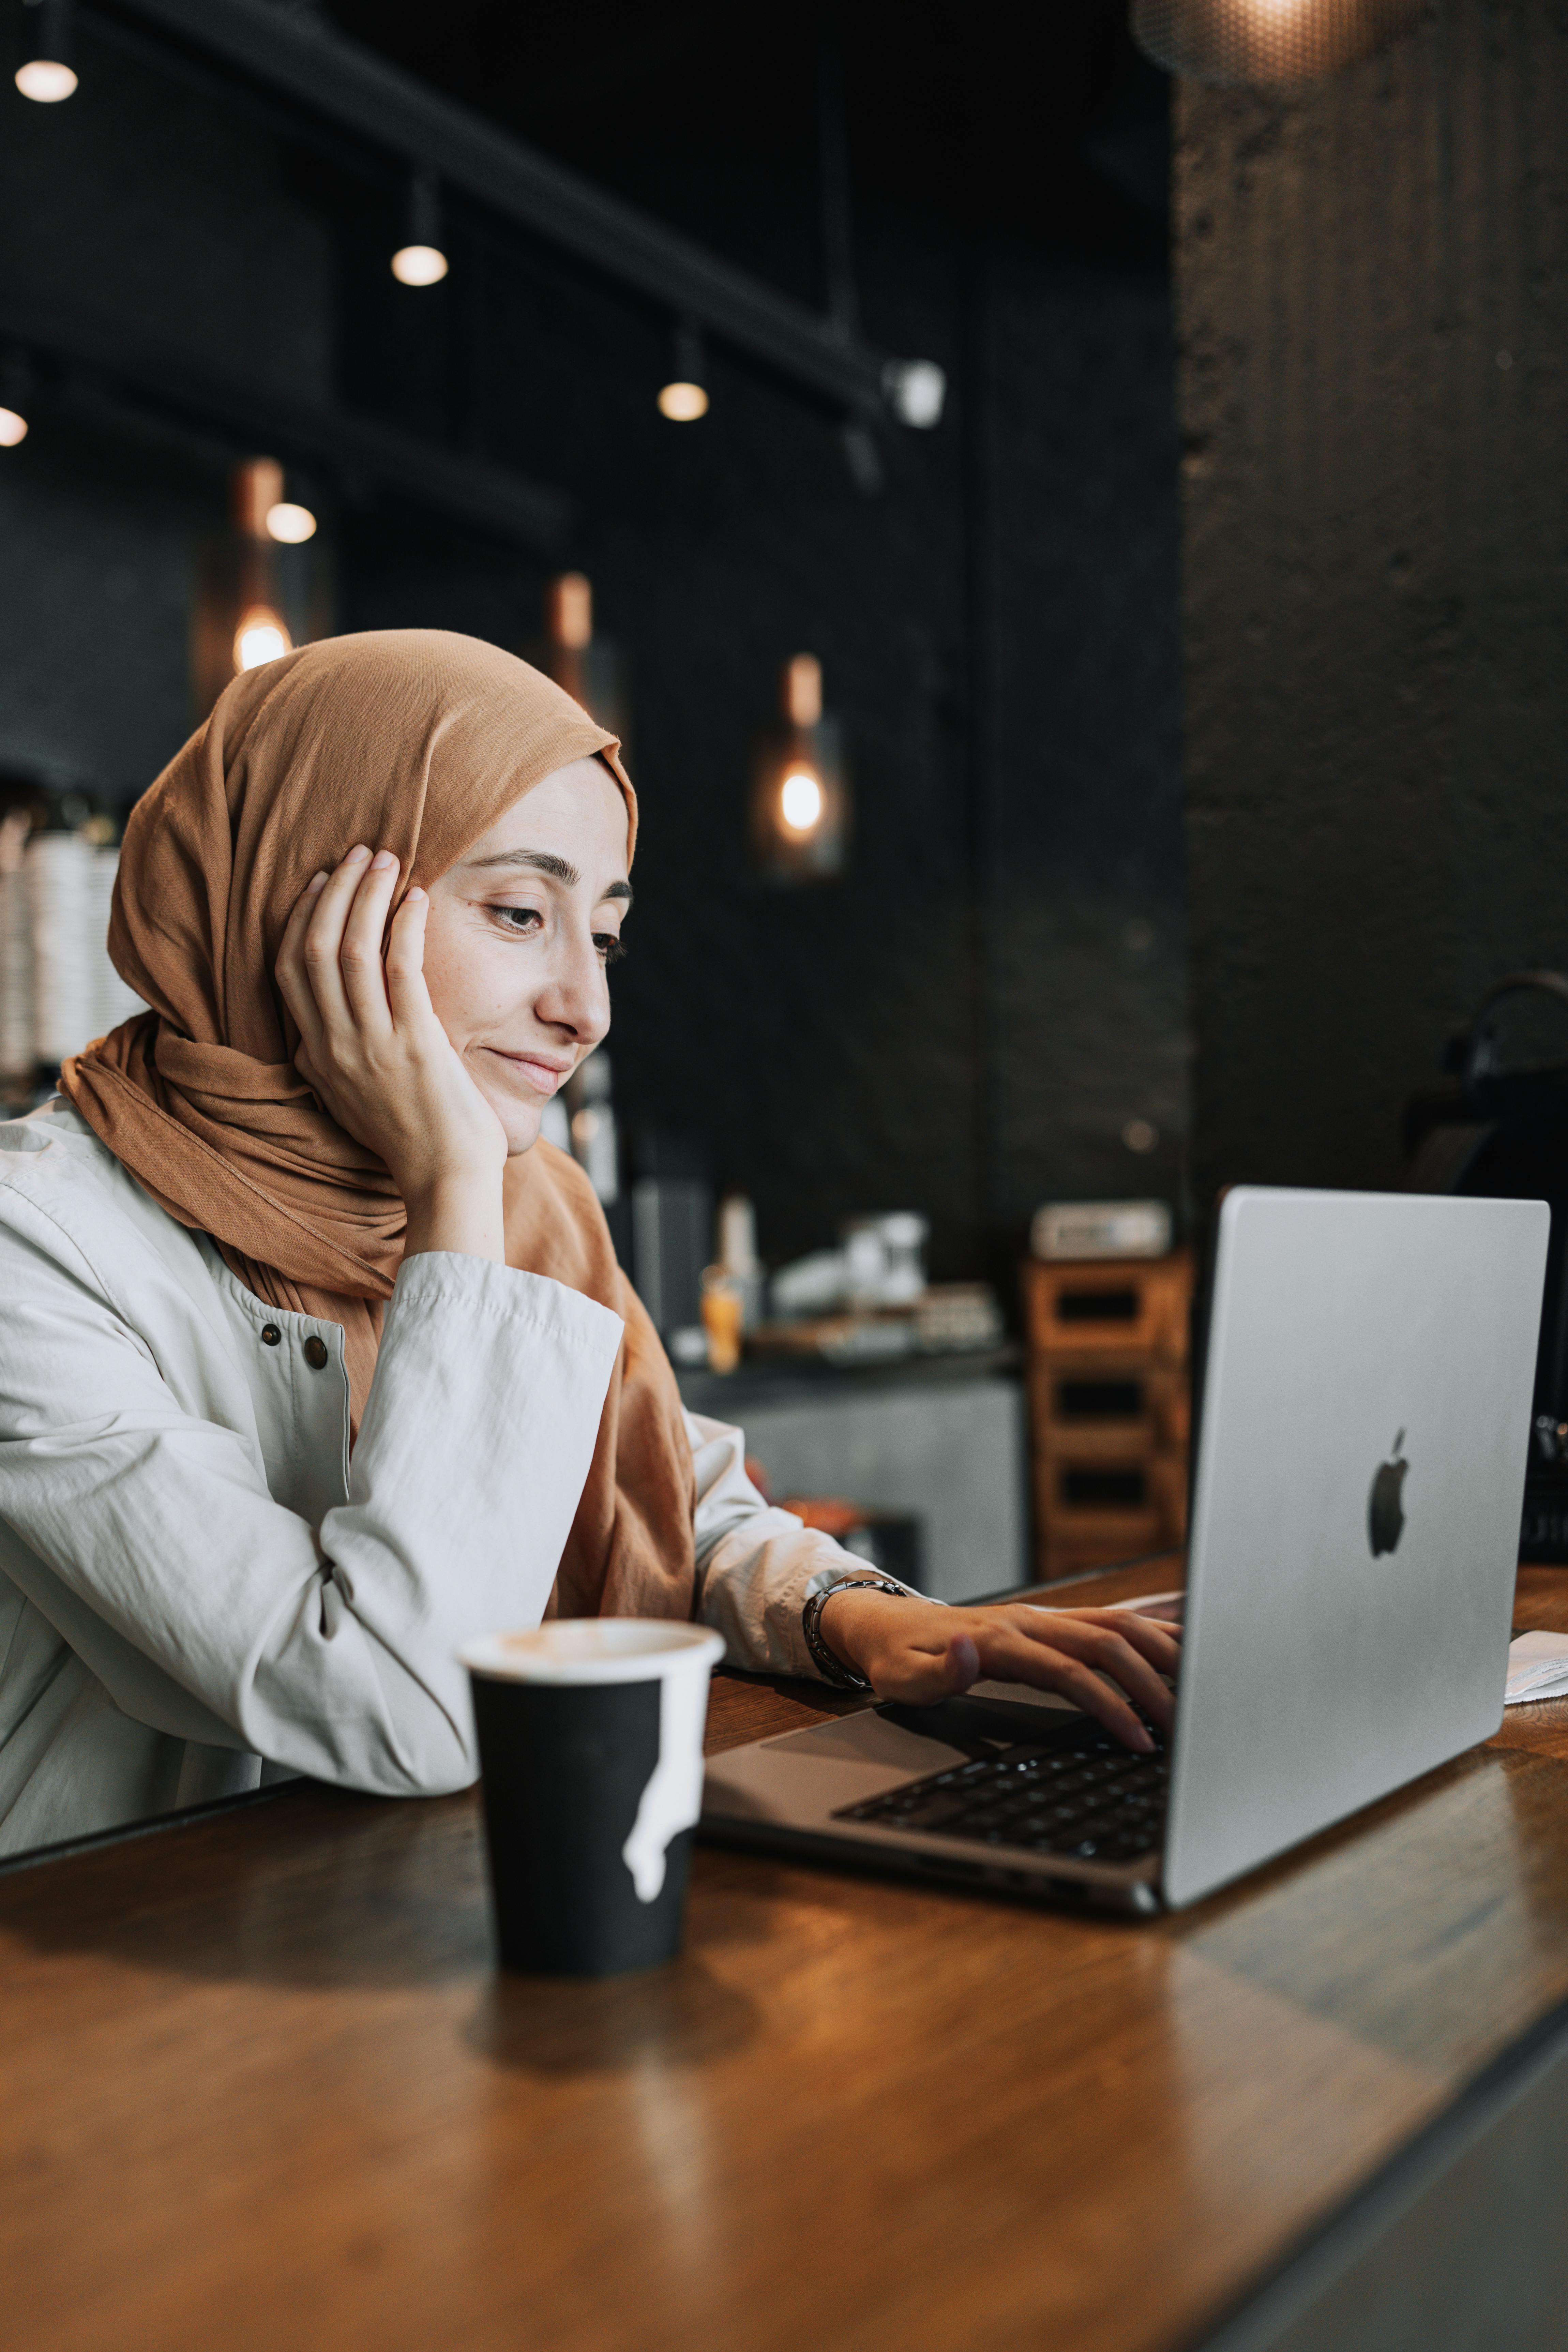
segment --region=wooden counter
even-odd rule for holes
[[[247,1808],[0,1875],[0,2339],[37,2352],[523,2347],[637,2352],[795,2352],[802,2347],[1133,2352],[1194,2345],[1462,2345],[1455,2298],[1481,2277],[1499,2346],[1562,2342],[1498,2306],[1500,2262],[1541,2302],[1568,2255],[1559,2049],[1568,2038],[1568,1702],[1512,1712],[1498,1739],[1247,1882],[1170,1921],[1104,1923],[708,1850],[698,1854],[688,1956],[667,1972],[598,1985],[527,1983],[492,1973],[474,1799],[395,1804],[299,1786]],[[714,1747],[812,1719],[824,1695],[720,1678],[710,1715]],[[1568,1627],[1568,1572],[1522,1571],[1519,1623]],[[1373,2324],[1393,2247],[1403,2298],[1430,2305],[1424,2338]],[[1061,1599],[1115,1598],[1175,1580],[1163,1563],[1078,1582]],[[1560,2216],[1552,2244],[1508,2232],[1535,2202]]]

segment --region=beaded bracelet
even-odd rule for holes
[[[856,1589],[884,1592],[900,1598],[911,1597],[905,1587],[888,1579],[868,1577],[845,1577],[810,1597],[803,1607],[802,1630],[807,1650],[821,1676],[835,1687],[859,1692],[868,1691],[873,1687],[868,1678],[839,1659],[827,1643],[819,1628],[819,1619],[826,1601],[836,1592]]]

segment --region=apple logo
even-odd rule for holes
[[[1372,1482],[1368,1511],[1369,1540],[1373,1558],[1395,1551],[1405,1526],[1401,1490],[1409,1465],[1401,1454],[1405,1433],[1402,1428],[1395,1439],[1390,1457],[1380,1465]]]

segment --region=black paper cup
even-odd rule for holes
[[[553,1621],[531,1631],[485,1636],[459,1653],[469,1672],[479,1739],[490,1881],[501,1966],[531,1974],[599,1978],[656,1967],[677,1957],[682,1940],[690,1846],[701,1801],[706,1701],[711,1668],[724,1650],[718,1633],[678,1621],[604,1618]]]

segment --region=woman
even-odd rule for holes
[[[237,679],[130,820],[110,937],[115,964],[152,1009],[67,1064],[54,1101],[0,1132],[0,1852],[74,1835],[301,1772],[363,1790],[408,1795],[464,1786],[477,1769],[459,1643],[552,1612],[701,1615],[742,1666],[827,1676],[921,1700],[995,1675],[1068,1692],[1137,1746],[1148,1737],[1112,1684],[1163,1725],[1176,1647],[1169,1629],[1098,1612],[948,1611],[901,1591],[867,1589],[865,1566],[764,1503],[745,1477],[741,1433],[686,1413],[655,1331],[616,1265],[598,1203],[573,1160],[537,1139],[544,1105],[609,1026],[606,974],[628,907],[637,804],[613,740],[548,680],[494,647],[441,633],[395,631],[313,645]]]

